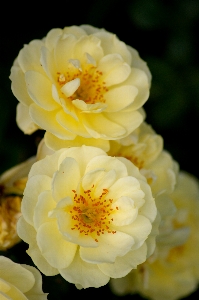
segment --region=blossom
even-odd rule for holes
[[[22,264],[22,265],[15,263],[9,259],[3,256],[0,256],[0,300],[8,299],[19,300],[17,299],[24,300],[35,300],[33,299],[42,300],[47,300],[47,294],[43,293],[42,288],[42,279],[41,275],[37,269],[33,267],[26,265]]]
[[[139,168],[141,172],[146,178],[151,187],[154,196],[156,199],[158,195],[165,193],[169,194],[173,192],[176,182],[176,177],[178,173],[178,164],[173,160],[171,156],[167,151],[163,150],[163,140],[161,136],[155,133],[151,126],[144,122],[138,127],[135,131],[125,138],[115,141],[110,141],[110,149],[108,152],[109,155],[114,156],[119,156],[124,157],[128,159],[132,162]]]
[[[47,144],[55,150],[74,145],[78,147],[79,143],[108,149],[109,140],[125,137],[141,124],[144,116],[141,108],[149,96],[149,91],[151,76],[146,64],[139,56],[136,50],[124,44],[113,34],[101,29],[86,25],[66,27],[62,29],[52,29],[44,39],[32,41],[21,50],[11,70],[12,91],[20,102],[17,108],[17,124],[25,134],[30,134],[39,128],[46,130],[45,139]],[[75,140],[75,144],[69,142]]]
[[[78,288],[99,287],[106,284],[111,276],[115,278],[124,276],[139,264],[145,261],[147,256],[147,246],[146,242],[150,234],[153,222],[156,216],[156,206],[149,186],[146,180],[132,163],[123,158],[110,157],[103,150],[93,147],[84,146],[62,149],[40,160],[33,165],[30,171],[22,202],[22,216],[18,222],[18,234],[29,246],[28,253],[40,271],[47,275],[55,275],[59,273],[68,281],[75,284]]]
[[[178,165],[172,158],[170,154],[163,149],[163,140],[161,136],[155,133],[151,126],[144,122],[135,130],[135,131],[125,138],[115,141],[110,141],[110,149],[108,152],[109,155],[114,156],[125,157],[138,167],[142,175],[144,175],[151,188],[153,196],[154,197],[158,212],[155,222],[153,222],[152,230],[150,236],[147,241],[154,247],[148,247],[148,257],[153,254],[155,249],[155,243],[151,243],[151,240],[156,238],[159,233],[159,230],[164,223],[166,217],[174,213],[176,208],[172,200],[169,195],[173,192],[176,182],[178,171]]]
[[[170,196],[174,202],[177,208],[176,213],[168,217],[157,238],[157,244],[155,252],[147,261],[139,266],[137,270],[134,270],[124,278],[111,281],[112,290],[121,295],[128,293],[139,293],[145,297],[155,300],[163,299],[164,300],[175,300],[188,295],[197,288],[199,281],[199,238],[198,234],[199,222],[199,184],[196,178],[184,172],[180,172],[177,184],[175,190]]]
[[[21,201],[23,192],[26,184],[28,173],[35,159],[34,157],[10,169],[3,173],[0,177],[0,250],[2,251],[7,249],[13,246],[20,241],[20,239],[16,231],[16,225],[17,221],[21,214]]]

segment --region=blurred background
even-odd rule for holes
[[[15,121],[17,101],[11,92],[9,76],[11,67],[20,49],[34,39],[42,39],[50,29],[58,27],[62,28],[66,26],[88,24],[101,28],[114,33],[123,41],[138,50],[141,57],[147,62],[153,76],[150,96],[145,106],[147,116],[146,121],[151,124],[155,131],[163,136],[165,149],[169,151],[182,169],[199,177],[198,141],[199,137],[199,86],[199,45],[198,41],[199,23],[199,0],[174,0],[169,2],[165,0],[108,0],[104,2],[100,0],[84,0],[78,8],[78,1],[57,2],[52,6],[47,2],[44,10],[32,2],[26,7],[22,7],[17,1],[10,6],[10,2],[5,3],[2,12],[6,17],[6,23],[1,17],[0,36],[1,40],[0,55],[0,169],[0,173],[35,154],[37,145],[44,132],[37,132],[30,136],[24,135],[18,128]],[[118,299],[110,291],[107,285],[97,290],[93,289],[79,291],[72,285],[68,284],[59,276],[44,278],[44,290],[50,293],[48,299],[66,299],[67,295],[90,297],[96,296],[96,294],[105,295],[111,299]],[[4,253],[16,262],[31,264],[30,258],[25,254],[26,244],[22,243]],[[127,300],[133,296],[125,296]],[[138,295],[133,299],[141,299]],[[194,295],[186,299],[191,299]]]

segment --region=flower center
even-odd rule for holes
[[[102,194],[97,198],[92,197],[92,190],[94,187],[94,185],[91,189],[83,192],[83,195],[77,195],[76,191],[73,189],[74,197],[74,201],[75,205],[70,208],[69,212],[71,215],[72,223],[71,230],[78,230],[82,234],[87,236],[90,235],[94,238],[97,243],[98,241],[97,237],[106,232],[113,234],[117,232],[111,229],[111,223],[113,220],[112,216],[115,211],[112,206],[113,199],[108,199],[106,195],[110,192],[106,189],[103,189]],[[118,210],[118,207],[115,208]]]
[[[106,84],[103,80],[103,73],[98,70],[97,67],[93,66],[94,65],[87,64],[83,69],[79,68],[71,67],[69,67],[67,71],[64,73],[57,72],[57,80],[60,87],[61,87],[65,84],[77,78],[81,79],[80,80],[80,85],[76,91],[69,97],[67,98],[71,100],[71,101],[77,99],[82,100],[86,103],[89,104],[93,104],[101,102],[101,103],[105,103],[104,94],[109,90],[106,86]]]

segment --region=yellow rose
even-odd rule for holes
[[[155,252],[147,261],[139,266],[137,270],[134,270],[125,277],[121,279],[113,280],[110,285],[116,293],[122,295],[128,293],[139,293],[145,297],[155,300],[176,300],[182,297],[186,297],[198,287],[199,279],[199,238],[198,234],[199,222],[199,182],[193,177],[185,172],[180,172],[177,184],[175,190],[170,196],[174,202],[177,208],[176,213],[166,219],[163,226],[161,227],[159,236],[157,238],[157,244]]]
[[[147,247],[146,242],[151,231],[152,225],[156,216],[156,206],[149,186],[146,180],[132,163],[123,158],[110,157],[101,149],[87,146],[83,146],[60,150],[35,163],[31,169],[22,202],[22,216],[18,222],[18,234],[29,246],[28,252],[37,267],[46,275],[54,275],[59,273],[68,281],[75,284],[78,288],[99,287],[106,284],[111,277],[116,278],[124,276],[139,264],[145,261],[147,256]]]
[[[151,126],[144,122],[132,133],[128,136],[122,139],[115,141],[110,141],[110,149],[108,152],[109,155],[114,156],[125,157],[136,165],[139,169],[142,175],[144,175],[151,188],[153,196],[155,200],[158,211],[158,214],[152,228],[151,234],[147,241],[149,241],[150,245],[154,245],[154,247],[148,247],[148,257],[154,252],[155,243],[151,243],[151,240],[156,238],[160,228],[164,222],[165,218],[175,212],[175,206],[172,200],[169,196],[174,189],[176,182],[176,178],[178,171],[178,165],[172,158],[170,154],[163,150],[163,140],[161,136],[155,133]],[[41,148],[45,149],[44,146]]]
[[[21,214],[21,201],[23,192],[27,181],[27,177],[30,169],[32,165],[35,161],[34,157],[10,169],[3,173],[0,177],[0,250],[2,251],[6,250],[10,248],[20,241],[20,239],[16,231],[16,225],[17,221]]]
[[[151,76],[145,62],[141,59],[136,51],[119,40],[115,35],[104,30],[85,25],[79,27],[75,26],[51,30],[43,40],[33,40],[21,50],[11,70],[12,91],[20,102],[17,108],[17,124],[24,133],[30,134],[39,128],[46,130],[45,138],[47,145],[56,150],[65,147],[78,144],[80,139],[80,143],[100,147],[107,151],[109,141],[124,137],[131,133],[143,120],[143,113],[140,109],[148,98]],[[70,140],[76,143],[71,145]]]
[[[43,293],[42,288],[42,279],[41,275],[37,269],[33,267],[26,265],[22,265],[15,263],[9,259],[3,256],[0,256],[0,299],[3,300],[11,299],[14,300],[35,300],[33,299],[42,300],[47,300],[47,294]]]
[[[128,159],[132,162],[139,168],[141,172],[146,178],[151,187],[153,194],[155,198],[162,193],[166,193],[170,194],[174,189],[176,181],[176,176],[178,172],[178,165],[172,158],[170,154],[163,149],[163,140],[161,136],[155,133],[151,126],[144,122],[135,131],[125,138],[115,141],[110,141],[110,149],[108,152],[109,155],[114,156],[119,156],[124,157]]]

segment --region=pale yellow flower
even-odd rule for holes
[[[29,246],[28,252],[37,267],[46,275],[54,275],[59,273],[68,281],[75,284],[78,288],[99,287],[106,284],[111,277],[116,278],[124,276],[139,264],[145,261],[147,256],[147,246],[146,242],[151,231],[152,225],[156,216],[156,206],[149,186],[146,180],[132,163],[123,158],[110,157],[101,149],[87,146],[83,146],[60,150],[35,163],[31,169],[22,202],[22,216],[18,222],[18,234]]]
[[[161,136],[155,133],[151,126],[144,122],[135,131],[125,138],[115,141],[110,141],[110,149],[108,152],[109,155],[114,156],[119,156],[124,157],[128,159],[132,162],[139,168],[141,172],[146,178],[152,189],[153,195],[155,197],[164,193],[170,194],[174,189],[176,181],[176,176],[178,172],[178,167],[177,163],[173,160],[170,154],[163,149],[163,140]]]
[[[161,136],[155,133],[151,126],[144,122],[132,133],[128,136],[122,139],[115,141],[110,141],[110,149],[107,153],[112,156],[116,156],[125,157],[136,165],[139,169],[142,175],[146,177],[147,181],[151,187],[152,193],[155,199],[156,205],[158,210],[158,214],[152,228],[152,230],[148,240],[153,247],[148,247],[148,257],[155,251],[155,243],[151,243],[151,240],[156,238],[157,234],[159,233],[159,229],[164,223],[165,218],[175,212],[175,206],[172,200],[169,196],[174,189],[178,172],[178,165],[172,158],[170,154],[163,150],[163,140]]]
[[[47,294],[43,293],[42,288],[42,279],[41,275],[37,269],[33,267],[26,265],[22,264],[22,265],[15,263],[9,259],[3,256],[0,256],[0,300],[6,300],[10,299],[15,300],[47,300]]]
[[[176,213],[165,220],[165,224],[161,229],[160,234],[157,239],[157,245],[156,250],[153,256],[149,258],[146,262],[140,265],[137,270],[133,270],[130,274],[123,278],[112,281],[111,286],[116,293],[122,295],[128,293],[134,293],[138,292],[145,297],[155,300],[174,300],[187,296],[191,293],[198,287],[199,279],[199,237],[198,233],[199,225],[199,183],[195,178],[188,174],[181,172],[175,190],[170,196],[174,202],[177,208]]]
[[[51,30],[43,40],[33,40],[21,50],[11,70],[12,91],[20,102],[17,108],[17,124],[26,134],[30,134],[39,128],[46,130],[45,140],[48,145],[55,150],[74,145],[85,144],[100,147],[107,151],[109,141],[124,137],[131,133],[143,120],[143,111],[140,109],[148,98],[151,76],[146,64],[139,56],[136,50],[124,44],[115,35],[104,30],[85,25],[79,27],[75,26]],[[75,144],[69,144],[69,140],[75,140]]]
[[[32,158],[14,167],[3,173],[0,177],[0,251],[6,250],[14,245],[20,241],[20,239],[16,231],[16,225],[17,221],[21,214],[21,201],[23,193],[27,180],[28,173],[32,165],[35,161],[35,158]]]

